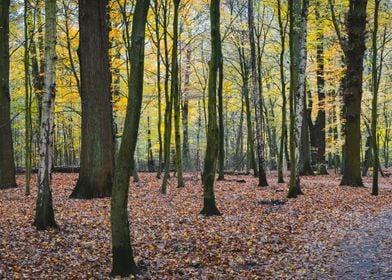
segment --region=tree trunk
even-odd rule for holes
[[[81,72],[82,125],[82,138],[80,172],[78,181],[75,188],[70,197],[73,198],[83,198],[87,199],[105,197],[109,197],[111,194],[114,163],[111,95],[110,86],[111,80],[109,66],[109,45],[107,15],[107,8],[108,0],[101,1],[87,0],[79,0],[80,45],[79,48],[79,56]]]
[[[306,106],[307,101],[306,94],[304,94],[303,104],[304,108],[304,115],[302,121],[302,126],[300,146],[300,152],[298,164],[299,172],[299,176],[310,176],[314,175],[313,169],[311,163],[310,139],[310,126],[312,126],[311,121],[311,109],[308,110]]]
[[[277,0],[278,10],[278,16],[280,36],[281,49],[279,59],[280,80],[281,84],[282,106],[281,136],[279,153],[278,160],[278,183],[284,183],[283,172],[283,157],[285,150],[286,145],[285,144],[285,140],[287,136],[287,126],[286,121],[287,117],[286,108],[287,99],[286,94],[286,86],[284,62],[285,51],[286,47],[285,43],[286,39],[286,34],[287,20],[285,26],[282,17],[282,11],[281,0]]]
[[[45,92],[43,98],[43,103],[40,130],[40,136],[39,151],[40,157],[38,175],[38,192],[36,206],[36,211],[35,220],[33,224],[38,230],[44,230],[50,227],[57,227],[55,220],[52,202],[51,179],[51,174],[53,163],[53,135],[54,111],[56,88],[55,89],[56,79],[56,19],[56,0],[45,0],[45,12],[46,16],[45,25]]]
[[[254,176],[258,178],[258,171],[255,157],[254,146],[254,137],[252,121],[252,111],[250,106],[249,87],[249,66],[247,60],[245,56],[245,49],[241,46],[238,51],[239,51],[239,55],[241,63],[242,89],[243,95],[245,102],[246,121],[247,125],[247,147],[248,161],[248,165],[254,172]]]
[[[157,129],[158,131],[159,153],[159,163],[157,173],[157,178],[160,179],[162,170],[163,152],[163,147],[162,132],[161,128],[162,124],[162,117],[161,113],[162,109],[161,100],[161,95],[162,91],[161,86],[161,51],[160,46],[161,42],[160,27],[160,14],[159,2],[155,0],[154,4],[155,26],[156,45],[157,51],[156,55],[157,79],[157,85],[158,117]]]
[[[177,182],[177,187],[184,187],[182,159],[181,144],[180,115],[181,105],[180,107],[179,76],[178,51],[178,20],[179,8],[180,0],[174,0],[174,8],[173,31],[172,61],[171,95],[173,96],[174,104],[174,117],[175,139],[175,154],[176,160]]]
[[[232,164],[233,170],[234,172],[238,170],[238,169],[242,170],[243,156],[243,131],[244,111],[244,102],[243,93],[242,91],[241,102],[240,117],[239,124],[237,130],[235,127],[235,118],[231,119],[233,120],[233,133],[235,136],[235,154],[233,158],[233,162]]]
[[[130,80],[128,96],[128,103],[123,135],[121,144],[115,169],[111,205],[111,221],[112,243],[113,260],[112,275],[127,276],[138,273],[138,269],[133,257],[133,253],[130,241],[130,236],[127,205],[128,199],[128,191],[130,180],[131,170],[133,169],[134,157],[136,147],[143,93],[144,61],[145,30],[147,14],[149,6],[149,0],[137,0],[133,16],[132,31],[132,35],[130,54],[130,68],[132,75]]]
[[[148,163],[147,161],[148,167],[148,171],[150,172],[154,172],[154,160],[152,148],[152,142],[150,124],[150,118],[151,117],[147,116],[147,153]]]
[[[273,109],[271,109],[270,112],[270,120],[268,120],[268,126],[267,126],[270,131],[270,147],[271,153],[270,151],[271,162],[270,167],[271,165],[271,170],[277,170],[277,158],[278,154],[277,137],[276,126],[272,123],[275,119],[276,118],[275,113]],[[270,109],[275,107],[275,102],[272,102],[271,98],[269,98]],[[268,115],[269,114],[267,114],[266,119]],[[267,113],[267,108],[266,111]]]
[[[268,185],[264,168],[264,144],[262,130],[262,111],[261,107],[258,77],[256,61],[256,53],[254,33],[253,3],[253,0],[248,0],[248,27],[249,31],[250,53],[251,51],[250,60],[251,68],[252,72],[253,100],[253,104],[255,108],[256,135],[257,145],[258,167],[259,182],[259,186],[268,186]]]
[[[224,110],[223,99],[223,60],[222,47],[222,43],[220,40],[219,44],[219,48],[220,52],[219,57],[218,84],[218,93],[217,91],[218,99],[218,117],[219,125],[218,123],[219,128],[218,159],[218,180],[224,180],[224,171],[225,149],[225,134],[223,110]]]
[[[215,200],[214,185],[218,152],[219,138],[217,119],[217,111],[216,107],[217,103],[217,94],[218,74],[221,57],[220,14],[220,0],[211,0],[210,5],[211,42],[211,58],[209,64],[208,93],[208,117],[207,140],[203,176],[204,206],[200,213],[207,216],[220,215],[220,213],[216,205]]]
[[[188,46],[186,51],[184,81],[183,99],[182,110],[182,114],[183,136],[183,157],[184,167],[186,171],[192,170],[192,165],[190,156],[189,137],[189,98],[188,96],[190,88],[190,84],[191,64],[192,47]]]
[[[306,42],[307,26],[308,0],[289,0],[290,20],[290,102],[290,154],[291,162],[290,179],[288,197],[293,198],[302,193],[300,187],[299,166],[300,146],[302,134],[303,120],[306,112],[305,107],[306,103],[305,98],[306,57]]]
[[[44,89],[44,49],[43,28],[41,10],[40,4],[37,2],[35,14],[36,14],[36,20],[38,43],[38,48],[34,38],[35,32],[34,28],[30,28],[29,32],[29,36],[31,40],[31,44],[30,48],[31,54],[31,64],[35,97],[37,98],[38,116],[38,128],[41,122],[42,108],[42,100]],[[39,133],[37,133],[37,138],[39,143]]]
[[[389,117],[387,109],[387,102],[385,101],[384,100],[383,111],[384,125],[386,129],[385,133],[385,137],[383,150],[385,166],[387,169],[389,166],[389,154],[390,148],[389,150],[390,136],[390,130],[391,132]]]
[[[200,156],[201,158],[200,143],[201,126],[202,120],[202,116],[201,103],[199,99],[198,101],[198,112],[197,125],[196,144],[196,161],[195,159],[196,165],[196,171],[201,172],[202,170],[201,165],[201,161]]]
[[[316,72],[317,76],[317,82],[318,104],[318,110],[313,132],[315,142],[317,150],[316,162],[320,165],[325,165],[326,141],[326,131],[325,133],[326,125],[325,100],[324,84],[325,86],[324,71],[324,45],[323,20],[320,15],[320,8],[316,6],[316,19],[317,23],[316,38],[316,51],[317,53],[316,58],[317,68]],[[325,173],[320,175],[326,175]]]
[[[3,0],[0,5],[0,189],[11,188],[16,187],[15,172],[15,168],[13,150],[12,131],[11,127],[10,104],[9,79],[9,10],[10,0]]]
[[[365,155],[362,166],[362,176],[367,176],[369,168],[372,165],[373,161],[373,149],[372,151],[373,146],[372,139],[372,135],[369,135],[366,140],[366,142],[365,147],[366,145]]]
[[[67,52],[70,65],[70,69],[72,73],[75,80],[79,95],[81,92],[80,81],[75,65],[75,63],[74,58],[72,54],[71,35],[70,37],[69,16],[70,10],[68,6],[66,4],[64,0],[63,2],[64,16],[65,21],[64,23],[65,27],[66,43]]]
[[[377,122],[378,114],[377,116],[378,94],[379,84],[377,58],[378,47],[377,45],[378,19],[379,7],[381,0],[375,0],[374,15],[374,25],[372,37],[372,89],[373,93],[372,106],[372,116],[371,125],[372,139],[373,161],[373,170],[372,191],[372,195],[377,196],[379,191],[378,180],[379,158],[379,152],[377,134]],[[380,73],[381,75],[381,68]]]
[[[32,16],[31,9],[28,4],[28,1],[25,1],[24,6],[24,40],[25,38],[24,46],[24,70],[25,78],[24,76],[25,88],[25,167],[26,171],[25,176],[26,185],[25,190],[25,195],[29,195],[30,193],[31,172],[32,164],[32,142],[33,138],[32,129],[32,99],[30,77],[30,55],[29,57],[31,43],[31,39],[29,30],[33,29],[32,28]]]
[[[363,186],[361,175],[360,160],[360,141],[361,137],[360,124],[361,105],[362,95],[363,69],[363,60],[365,49],[366,10],[367,0],[350,0],[350,5],[347,17],[346,26],[348,33],[348,41],[345,50],[345,54],[347,69],[345,79],[346,84],[343,99],[345,107],[344,116],[346,120],[345,131],[344,154],[344,170],[341,185],[357,186]]]
[[[172,116],[173,98],[173,94],[170,94],[169,89],[170,68],[169,57],[168,34],[169,7],[168,0],[164,0],[163,3],[163,29],[164,51],[165,79],[164,84],[165,97],[166,105],[164,117],[164,175],[162,180],[161,191],[162,195],[167,193],[167,181],[170,176],[170,158],[172,126]]]

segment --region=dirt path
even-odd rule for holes
[[[353,279],[357,280],[362,279],[392,279],[392,210],[389,210],[369,223],[365,224],[360,228],[348,234],[341,244],[339,249],[343,252],[336,264],[336,275],[337,279]]]

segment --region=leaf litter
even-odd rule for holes
[[[160,193],[160,180],[156,179],[155,174],[140,173],[140,183],[131,183],[129,194],[129,212],[131,239],[136,261],[143,273],[140,279],[230,279],[327,279],[336,277],[336,262],[348,257],[343,254],[349,250],[345,240],[354,240],[355,233],[372,221],[392,210],[392,178],[380,178],[381,189],[379,197],[371,197],[369,188],[339,187],[340,175],[301,177],[304,194],[296,199],[286,200],[287,184],[276,184],[276,174],[272,173],[269,178],[270,187],[263,188],[257,187],[257,179],[250,176],[227,176],[227,181],[217,181],[215,189],[218,208],[223,215],[207,218],[199,215],[202,205],[202,185],[195,174],[186,174],[186,187],[182,189],[175,188],[175,177],[170,185],[166,196]],[[108,279],[111,267],[110,199],[84,200],[68,199],[77,179],[77,174],[53,174],[53,196],[56,220],[60,230],[36,231],[31,224],[34,216],[36,193],[36,186],[33,181],[31,196],[24,196],[24,177],[18,177],[19,189],[0,191],[0,278],[11,279],[35,279],[39,278],[62,279]],[[371,180],[366,177],[365,184],[370,187]]]

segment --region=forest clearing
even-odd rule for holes
[[[131,224],[131,237],[137,264],[144,274],[140,279],[229,279],[334,279],[344,251],[340,246],[346,236],[373,222],[385,213],[392,213],[392,178],[382,178],[380,182],[380,195],[376,197],[369,195],[369,188],[339,187],[339,176],[333,175],[302,178],[304,195],[295,200],[287,200],[287,184],[276,184],[276,174],[269,177],[271,184],[268,188],[257,187],[257,179],[250,176],[227,176],[226,181],[218,181],[216,187],[217,204],[223,215],[212,218],[206,218],[199,214],[202,207],[202,186],[195,173],[185,173],[186,188],[179,189],[169,183],[167,196],[161,196],[159,182],[152,173],[140,173],[140,182],[131,184],[130,191],[129,217]],[[75,174],[54,174],[53,180],[53,196],[59,230],[37,231],[31,226],[34,209],[35,193],[28,197],[23,196],[23,190],[2,192],[0,198],[0,233],[3,238],[0,250],[0,273],[7,279],[61,278],[74,279],[94,278],[99,279],[106,278],[110,272],[110,199],[90,200],[73,200],[68,198],[77,179]],[[381,265],[380,259],[390,263],[389,246],[377,262]],[[392,240],[390,234],[383,236],[383,242],[390,244]],[[350,237],[353,247],[361,238]],[[390,269],[388,274],[378,274],[380,278],[392,275]],[[18,183],[23,184],[23,177],[18,177]],[[370,180],[365,177],[365,185],[370,185]],[[245,183],[237,183],[239,179],[245,180]]]
[[[104,279],[116,277],[159,279],[392,279],[391,233],[392,225],[392,0],[43,0],[0,0],[0,279]]]

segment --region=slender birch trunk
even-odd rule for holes
[[[33,224],[39,230],[44,230],[50,227],[57,227],[55,220],[52,200],[51,181],[51,176],[53,157],[53,149],[54,111],[56,88],[55,89],[56,79],[56,41],[56,0],[45,0],[45,16],[46,14],[45,26],[45,91],[43,96],[42,113],[40,128],[40,136],[39,151],[40,157],[38,175],[38,192],[36,206],[36,211],[35,220]]]
[[[299,171],[300,173],[299,162],[300,148],[303,119],[305,115],[305,89],[306,67],[306,29],[308,9],[309,4],[308,0],[289,0],[290,20],[290,75],[291,73],[290,82],[290,154],[291,162],[290,179],[288,197],[291,198],[297,197],[298,194],[302,194],[300,187],[300,182]]]

